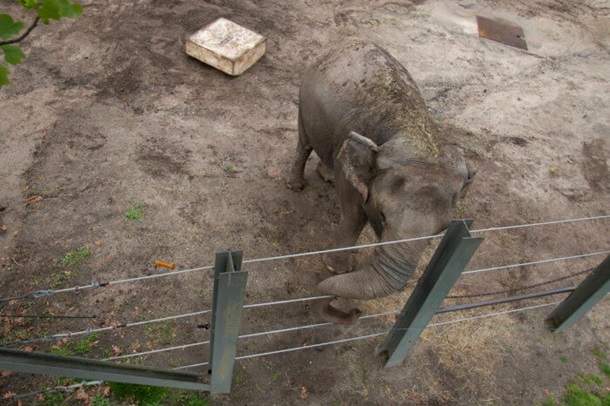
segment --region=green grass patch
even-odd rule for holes
[[[174,320],[168,320],[170,321],[152,323],[148,325],[145,330],[146,337],[151,341],[158,344],[168,344],[172,342],[175,336],[176,324]]]
[[[64,392],[50,392],[44,394],[44,405],[66,405],[65,401],[66,393]]]
[[[83,340],[72,342],[69,341],[62,345],[63,344],[58,345],[51,349],[51,354],[70,356],[85,356],[90,354],[92,350],[97,344],[100,337],[99,333],[92,333]]]
[[[50,285],[52,289],[56,289],[65,282],[69,281],[78,274],[77,270],[58,270],[52,273],[51,277],[52,279]]]
[[[192,391],[173,389],[161,387],[142,385],[138,385],[119,383],[108,383],[113,398],[121,400],[128,400],[139,405],[165,405],[176,406],[180,405],[193,406],[209,406],[209,400],[207,396],[203,397],[199,397],[196,393]]]
[[[605,376],[609,379],[610,379],[610,366],[608,363],[601,361],[599,361],[598,365]]]
[[[608,356],[602,351],[598,349],[596,349],[592,351],[594,355],[595,355],[605,361],[608,361]]]
[[[93,397],[89,399],[91,405],[94,406],[111,406],[112,404],[110,399],[105,397],[101,394],[100,393],[96,393]]]
[[[608,405],[610,400],[610,393],[606,392],[606,394],[594,392],[591,392],[578,386],[577,384],[567,386],[567,393],[564,395],[562,404],[570,406],[592,406],[596,405],[603,406]]]
[[[553,397],[550,397],[541,403],[542,406],[610,406],[610,388],[608,380],[610,377],[610,366],[605,362],[607,355],[599,350],[594,350],[594,354],[600,358],[598,365],[601,371],[603,372],[607,379],[593,374],[580,373],[577,381],[567,386],[563,395],[559,401]]]
[[[607,354],[602,351],[598,349],[596,349],[592,352],[601,360],[598,360],[598,365],[600,369],[605,376],[610,379],[610,364],[608,364],[608,358]]]
[[[65,254],[60,263],[64,266],[73,266],[78,264],[88,257],[89,257],[91,253],[89,249],[85,247],[79,249],[71,251]]]
[[[581,373],[579,375],[583,382],[589,385],[594,384],[598,386],[602,386],[603,384],[603,379],[598,376],[594,374],[585,374]]]
[[[168,397],[170,389],[163,387],[118,383],[110,382],[108,385],[114,397],[121,399],[135,400],[138,405],[151,405],[158,404],[166,398]]]
[[[144,218],[146,213],[147,208],[147,204],[140,202],[136,202],[132,208],[124,212],[124,216],[128,218],[129,219],[141,222]]]
[[[235,167],[231,164],[225,164],[223,167],[224,170],[227,174],[232,175],[236,173],[236,171]]]

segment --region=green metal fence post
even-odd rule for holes
[[[382,353],[387,353],[388,358],[383,368],[401,364],[426,327],[452,287],[455,283],[483,240],[481,237],[471,237],[468,227],[469,223],[462,220],[454,220],[450,225],[444,237],[420,280],[387,337],[382,349]]]
[[[209,361],[211,377],[211,394],[230,392],[242,311],[245,295],[245,289],[247,281],[247,272],[241,270],[242,259],[243,255],[241,251],[216,253],[211,328],[210,351]]]
[[[0,370],[4,370],[85,379],[91,379],[142,385],[146,385],[195,390],[210,391],[210,384],[200,383],[201,375],[151,367],[126,364],[117,364],[112,362],[34,352],[28,352],[11,349],[0,348]]]
[[[599,301],[610,292],[610,254],[574,291],[571,295],[566,298],[551,314],[549,318],[553,332],[560,332],[565,330],[574,324],[579,319]]]

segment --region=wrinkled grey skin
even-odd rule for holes
[[[321,159],[323,172],[332,172],[341,207],[342,216],[336,237],[336,247],[347,247],[355,244],[368,220],[381,242],[437,234],[449,225],[452,208],[463,189],[471,182],[472,176],[461,153],[440,136],[439,130],[430,117],[416,84],[403,66],[378,45],[361,40],[351,39],[324,52],[304,73],[299,98],[299,140],[288,186],[297,191],[304,187],[303,171],[307,160],[313,149]],[[385,296],[402,289],[413,273],[427,242],[409,242],[377,247],[372,255],[351,272],[352,262],[351,254],[347,251],[324,255],[323,259],[330,271],[337,274],[319,283],[318,290],[323,294],[359,299],[369,299]],[[329,300],[320,301],[316,306],[326,320],[347,324],[354,322],[360,313],[356,308],[347,313],[332,307]]]

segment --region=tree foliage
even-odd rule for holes
[[[12,16],[8,14],[0,14],[0,51],[1,49],[4,61],[0,60],[0,87],[10,83],[8,65],[17,65],[26,57],[22,50],[18,45],[14,45],[25,39],[36,26],[39,21],[48,24],[50,20],[59,20],[62,18],[73,18],[82,15],[82,5],[70,2],[70,0],[19,0],[20,5],[26,9],[31,10],[31,14],[35,15],[34,20],[28,28],[22,33],[25,25],[22,21],[14,20]]]

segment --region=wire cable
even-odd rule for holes
[[[97,316],[69,316],[47,315],[18,315],[4,314],[0,314],[0,318],[4,317],[9,318],[36,318],[59,319],[93,319],[97,317]]]
[[[94,333],[115,330],[122,328],[133,327],[153,323],[160,322],[187,317],[200,315],[210,313],[212,310],[206,310],[195,312],[177,315],[143,321],[120,324],[114,324],[110,326],[93,329],[90,328],[85,330],[74,332],[63,333],[55,334],[40,338],[21,341],[11,345],[14,346],[37,342],[50,341],[57,341],[65,338],[69,339],[81,335],[88,335]]]
[[[577,288],[572,286],[573,287],[567,287],[538,292],[516,296],[511,296],[509,297],[492,299],[480,302],[461,304],[460,305],[448,306],[440,309],[435,313],[437,314],[449,312],[465,310],[474,308],[508,303],[523,300],[530,299],[559,294],[571,293]]]
[[[284,304],[316,300],[320,299],[333,298],[336,296],[330,295],[322,295],[324,296],[319,296],[302,298],[292,299],[280,301],[261,303],[244,305],[243,308],[254,308],[268,306]]]
[[[437,234],[437,235],[418,237],[382,242],[346,247],[338,248],[294,254],[273,257],[248,260],[243,261],[242,264],[254,263],[294,258],[313,255],[366,248],[370,248],[387,245],[433,239],[443,237],[444,234]],[[610,215],[603,215],[594,217],[560,220],[527,224],[516,225],[474,230],[470,230],[471,233],[480,233],[494,231],[523,228],[537,226],[561,224],[591,220],[605,219],[610,218]]]
[[[592,253],[576,255],[567,257],[556,258],[511,265],[467,271],[462,273],[462,275],[471,274],[482,272],[499,270],[545,263],[588,257],[610,253],[610,251],[601,251]],[[573,274],[538,284],[522,288],[497,292],[473,295],[453,296],[446,296],[451,299],[490,296],[498,294],[511,293],[536,287],[542,286],[578,276],[591,271],[595,268],[593,268]],[[322,296],[308,297],[272,302],[243,305],[244,308],[252,308],[292,303],[317,300],[322,299],[333,298],[333,295],[326,295]],[[405,283],[408,284],[416,282],[420,279],[411,279]]]
[[[361,336],[332,341],[285,349],[236,357],[235,360],[242,360],[265,356],[281,354],[285,353],[331,345],[340,344],[353,341],[377,337],[388,334],[390,330],[387,331]],[[434,327],[468,321],[491,317],[536,309],[561,303],[561,301],[549,303],[504,311],[497,312],[471,317],[431,324],[427,325],[430,327]],[[201,364],[196,364],[179,367],[173,369],[184,369],[207,365],[209,363],[199,363]]]
[[[129,354],[102,359],[102,361],[109,361],[136,357],[140,356],[153,354],[175,350],[184,349],[197,346],[206,345],[210,343],[210,341],[203,341],[205,342],[200,342],[171,347],[164,348],[158,349],[142,352]]]
[[[508,265],[481,269],[466,271],[461,274],[465,275],[478,273],[499,270],[513,268],[532,265],[554,262],[573,259],[582,258],[600,255],[609,254],[610,251],[601,251],[597,252],[589,253],[565,257],[535,261],[517,264]]]
[[[63,338],[69,338],[80,335],[98,332],[114,330],[118,328],[131,327],[149,323],[160,322],[178,318],[209,313],[210,309],[202,312],[198,312],[179,315],[139,322],[123,324],[116,324],[112,326],[95,329],[89,329],[82,331],[57,334],[37,339],[20,341],[12,345],[18,345],[27,344],[35,342],[59,340]],[[449,299],[468,298],[490,296],[504,294],[509,294],[534,288],[546,285],[581,275],[588,272],[592,272],[593,268],[587,270],[563,277],[533,285],[526,287],[502,291],[479,294],[465,295],[452,295],[446,297]],[[593,256],[606,254],[610,253],[610,251],[597,252],[558,258],[535,261],[524,263],[491,268],[487,268],[463,272],[463,274],[471,274],[488,271],[519,267],[565,260],[568,260]],[[244,305],[243,308],[254,308],[268,306],[285,304],[329,298],[334,297],[331,295],[320,296],[301,298],[272,302],[260,303]],[[417,282],[417,278],[406,282],[408,283]],[[69,318],[72,316],[54,316]]]
[[[495,231],[514,229],[533,227],[542,226],[564,224],[578,222],[594,220],[606,219],[610,218],[610,215],[602,215],[591,217],[570,219],[551,221],[535,223],[530,223],[518,225],[496,227],[484,229],[471,230],[471,233],[479,233]]]
[[[92,284],[56,290],[42,290],[33,292],[25,295],[6,298],[0,298],[0,303],[8,301],[29,298],[38,298],[53,295],[57,293],[72,292],[77,293],[83,290],[132,282],[168,276],[173,276],[197,271],[214,269],[213,265],[168,272],[159,274],[149,275],[118,280],[104,283],[94,282]],[[308,252],[271,257],[246,260],[242,261],[242,264],[249,264],[302,257],[328,253],[377,247],[394,244],[427,240],[444,237],[442,233],[437,235],[418,237],[360,245]],[[470,230],[471,233],[480,233],[503,230],[524,228],[529,227],[562,224],[592,220],[597,220],[610,218],[610,214],[592,217],[561,220],[517,225],[490,228],[474,230]]]
[[[252,333],[238,336],[238,339],[246,339],[266,335],[270,335],[306,329],[310,329],[334,326],[336,326],[336,324],[329,322],[312,325],[292,327],[279,329],[277,330]],[[130,354],[103,359],[102,361],[108,361],[129,358],[175,350],[186,349],[184,348],[210,344],[210,340],[202,342],[194,343],[171,347]],[[364,316],[360,318],[361,320],[379,317],[399,313],[396,311]]]
[[[451,324],[467,321],[477,320],[479,319],[497,316],[501,315],[505,315],[518,312],[526,311],[559,304],[563,301],[554,301],[556,302],[544,303],[546,304],[535,305],[517,309],[513,309],[505,311],[496,312],[482,315],[465,318],[448,321],[444,322],[432,323],[426,327],[434,327]]]
[[[566,276],[524,287],[512,289],[501,291],[492,292],[480,294],[460,295],[451,295],[445,297],[449,299],[468,298],[491,296],[506,294],[511,294],[555,283],[561,281],[576,277],[584,274],[592,272],[595,268],[589,268],[589,269],[572,274]]]
[[[499,300],[475,303],[464,305],[447,307],[439,309],[436,314],[447,313],[445,312],[464,310],[477,307],[508,303],[517,300],[521,300],[555,294],[567,293],[575,288],[570,287],[552,291],[538,292],[535,296],[532,294],[521,297],[507,298],[503,301]],[[432,323],[426,327],[433,327],[495,316],[545,307],[561,303],[563,301],[557,301],[540,305],[536,305],[523,308],[497,312],[466,318],[458,319],[446,322]],[[341,327],[329,322],[330,323],[321,323],[313,325],[293,327],[247,334],[238,337],[238,339],[246,339],[265,335],[269,335],[300,330],[334,326],[334,329],[349,330],[353,330],[353,328]],[[114,357],[103,359],[103,361],[107,361],[128,358],[197,346],[210,344],[210,341],[205,341],[143,352]],[[397,314],[401,312],[397,310],[388,312],[364,316],[360,318],[362,320]],[[348,340],[362,339],[387,334],[388,330],[383,332],[352,338]],[[208,365],[210,364],[207,362],[196,364],[174,368],[174,370],[191,368]],[[327,345],[344,341],[335,341],[335,342],[310,345],[304,348],[311,348],[315,346]],[[270,355],[277,352],[269,352],[264,355]],[[302,349],[305,347],[298,347],[292,350]]]

